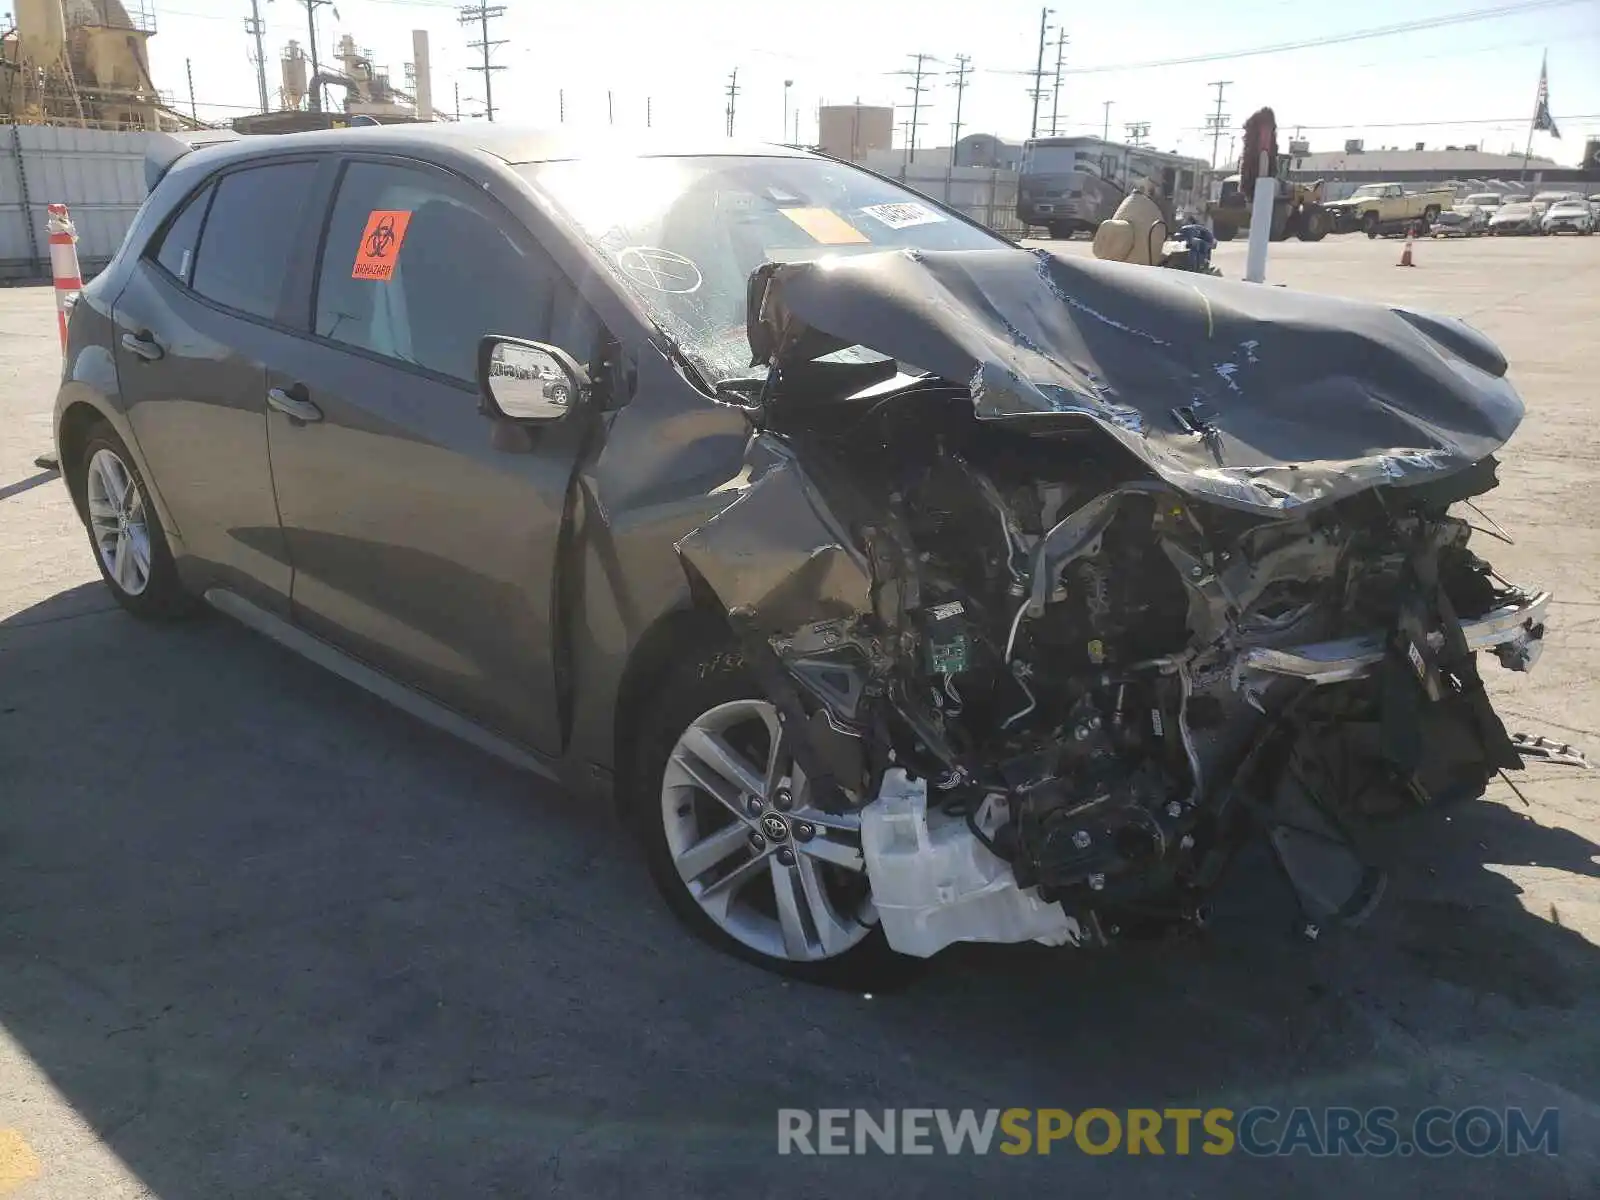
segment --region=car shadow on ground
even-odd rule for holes
[[[1368,925],[1310,946],[1289,937],[1290,913],[1273,874],[1247,861],[1227,885],[1208,933],[1099,954],[968,946],[943,955],[904,993],[873,997],[803,988],[721,957],[682,934],[657,900],[627,839],[609,815],[453,742],[221,618],[148,626],[110,609],[97,584],[58,595],[0,625],[0,1023],[143,1185],[166,1200],[246,1196],[832,1196],[861,1188],[897,1196],[966,1196],[1041,1185],[1196,1195],[1412,1196],[1424,1185],[1471,1196],[1585,1194],[1594,1175],[1595,1007],[1600,961],[1588,940],[1524,906],[1500,865],[1540,865],[1593,883],[1596,846],[1541,814],[1486,802],[1426,817],[1399,851],[1393,891]],[[1564,1095],[1561,1158],[1321,1160],[1124,1156],[800,1159],[776,1155],[778,1107],[1096,1107],[1547,1104]]]

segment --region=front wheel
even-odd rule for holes
[[[734,654],[711,652],[686,656],[654,692],[662,699],[645,720],[637,745],[633,802],[651,873],[670,909],[691,931],[722,950],[776,972],[820,985],[886,988],[909,976],[918,962],[892,953],[879,927],[863,859],[859,818],[853,813],[828,813],[817,807],[802,770],[786,750],[778,714]]]
[[[1378,215],[1374,212],[1368,212],[1363,219],[1363,227],[1367,237],[1374,240],[1379,236],[1380,221]]]
[[[109,424],[100,421],[89,430],[81,458],[72,471],[72,483],[101,574],[114,598],[122,607],[143,618],[167,618],[185,615],[197,606],[195,598],[183,589],[158,516],[127,447]]]

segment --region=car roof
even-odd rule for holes
[[[742,157],[820,157],[810,152],[786,146],[739,139],[681,135],[655,132],[581,131],[564,127],[549,129],[485,122],[409,122],[383,125],[274,134],[245,135],[206,148],[209,162],[248,158],[260,153],[307,149],[356,151],[377,148],[393,153],[426,155],[429,150],[448,149],[473,151],[514,164],[595,157],[737,156]]]

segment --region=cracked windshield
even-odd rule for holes
[[[519,168],[565,212],[711,384],[750,373],[750,350],[745,329],[749,275],[765,262],[813,260],[903,248],[950,250],[994,248],[1006,243],[903,188],[847,166],[823,160],[775,157],[665,157],[615,160],[599,159],[532,164]]]

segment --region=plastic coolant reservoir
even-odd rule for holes
[[[986,848],[970,831],[964,817],[929,810],[926,780],[910,780],[901,768],[887,770],[878,797],[861,811],[862,844],[875,907],[890,946],[900,953],[927,958],[950,944],[959,941],[1009,943],[1036,941],[1050,945],[1077,944],[1081,926],[1055,903],[1042,901],[1033,890],[1019,889],[1009,865]]]

